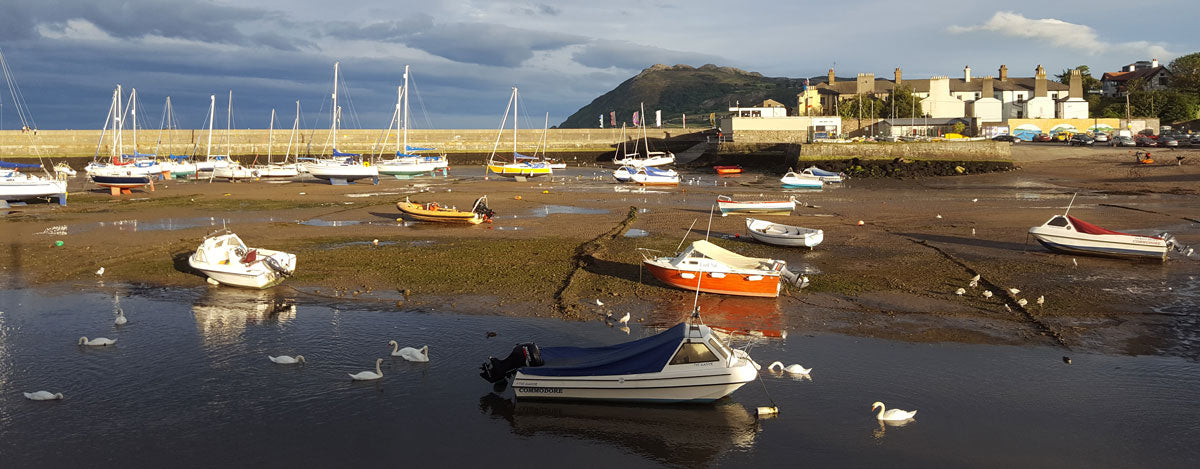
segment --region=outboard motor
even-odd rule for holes
[[[527,367],[536,367],[544,364],[539,348],[533,343],[517,344],[508,357],[502,360],[490,356],[488,361],[481,365],[481,377],[491,383],[497,383],[505,380],[520,368]]]
[[[281,276],[284,277],[289,277],[293,274],[290,272],[281,264],[274,258],[270,256],[266,256],[262,259],[264,264]]]
[[[784,267],[781,271],[781,277],[790,284],[799,288],[804,288],[808,286],[809,281],[807,277],[791,271]]]

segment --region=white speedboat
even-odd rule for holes
[[[1064,214],[1054,216],[1042,225],[1030,228],[1029,233],[1041,244],[1050,250],[1071,253],[1126,257],[1144,257],[1159,258],[1165,261],[1170,245],[1165,236],[1148,236],[1123,233],[1103,228]]]
[[[614,179],[621,183],[627,183],[632,181],[632,176],[637,170],[634,168],[627,166],[622,166],[614,171],[613,174]]]
[[[751,201],[735,201],[730,196],[720,195],[717,198],[717,203],[722,216],[727,216],[730,214],[747,214],[749,213],[767,215],[788,215],[794,210],[796,202],[794,198],[789,197],[789,200]]]
[[[668,169],[662,169],[650,166],[639,167],[631,176],[631,181],[644,186],[649,185],[676,186],[680,184],[680,177],[676,171]]]
[[[231,181],[250,179],[254,179],[259,177],[258,171],[254,168],[246,167],[235,161],[226,166],[214,168],[212,172],[212,178],[225,179]]]
[[[327,180],[334,185],[344,185],[355,180],[369,178],[377,180],[379,175],[378,168],[369,164],[369,162],[361,161],[356,158],[360,155],[343,153],[334,150],[334,155],[345,159],[331,160],[322,160],[307,167],[309,174],[315,178]]]
[[[533,343],[521,344],[504,360],[492,358],[482,366],[481,376],[493,383],[500,383],[511,375],[514,392],[517,398],[673,403],[678,402],[710,402],[723,398],[757,377],[758,366],[744,351],[732,350],[694,317],[692,321],[678,324],[659,334],[627,343],[593,348],[571,347],[549,347],[540,349]]]
[[[814,229],[781,224],[747,217],[746,222],[747,229],[751,236],[760,241],[765,243],[784,246],[800,246],[813,248],[823,241],[823,231],[819,229]]]
[[[790,171],[781,178],[782,187],[788,189],[822,189],[824,181],[818,176],[800,174]]]
[[[841,173],[836,173],[829,171],[823,170],[815,166],[811,166],[803,170],[800,174],[806,176],[818,177],[822,182],[831,183],[839,183],[844,182],[845,175]]]
[[[192,256],[188,259],[189,266],[204,273],[211,279],[219,283],[242,287],[262,289],[278,284],[294,272],[296,265],[296,255],[288,253],[258,248],[248,248],[236,234],[226,232],[207,237]]]

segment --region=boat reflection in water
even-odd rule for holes
[[[728,398],[709,405],[645,405],[534,401],[524,400],[519,402],[492,393],[480,397],[480,411],[492,418],[505,420],[510,424],[513,433],[522,437],[554,436],[588,440],[607,445],[613,445],[669,465],[686,467],[711,466],[729,450],[746,451],[753,446],[759,427],[754,417],[740,404]]]
[[[742,297],[732,296],[704,295],[699,298],[698,304],[703,322],[716,331],[731,336],[743,336],[773,338],[786,338],[787,333],[784,317],[777,298]],[[693,299],[689,298],[666,306],[665,309],[671,311],[691,311]]]
[[[281,323],[293,320],[296,314],[295,298],[286,297],[272,290],[252,290],[233,288],[218,287],[210,289],[193,304],[192,308],[198,330],[206,342],[230,343],[236,341],[248,325],[267,323]]]

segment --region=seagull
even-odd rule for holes
[[[1008,312],[1012,312],[1012,310],[1010,306],[1006,303],[1005,302],[1004,306]]]
[[[102,267],[95,272],[96,275],[101,276],[104,274],[106,268]]]
[[[1016,288],[1009,288],[1008,290],[1010,294],[1016,295],[1017,294],[1021,291],[1020,290]]]
[[[1078,264],[1076,259],[1074,258],[1072,258],[1072,260],[1074,267],[1078,267]]]
[[[372,245],[378,246],[379,244],[379,240],[377,239],[373,239],[372,243],[374,244]]]
[[[1017,304],[1023,307],[1027,305],[1027,303],[1028,303],[1026,299],[1022,298],[1017,301]]]
[[[971,282],[977,282],[981,280],[981,276],[982,275],[978,274],[971,278]]]
[[[972,236],[975,236],[976,234],[976,229],[974,228],[971,229]]]
[[[993,295],[991,291],[984,290],[983,295],[986,298],[991,298]]]
[[[960,287],[955,292],[955,294],[960,296],[964,294],[965,294],[966,290],[965,289]]]
[[[979,199],[977,198],[976,198],[972,199],[972,201],[973,203],[978,202]]]
[[[1040,306],[1044,305],[1045,301],[1044,295],[1040,296],[1039,296],[1036,302],[1039,306]]]
[[[1062,357],[1063,362],[1067,364],[1071,364],[1072,362],[1072,361],[1069,357],[1065,356]]]
[[[937,219],[941,219],[943,218],[942,215],[938,214],[936,216]]]
[[[599,306],[604,306],[604,304],[601,300],[597,298],[595,301],[596,305]]]
[[[623,325],[627,325],[629,320],[631,316],[628,312],[617,321]]]

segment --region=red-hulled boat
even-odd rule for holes
[[[734,165],[732,166],[714,166],[713,169],[720,175],[726,175],[739,174],[743,172],[742,166],[738,165]]]
[[[681,289],[731,295],[777,297],[781,287],[781,275],[793,280],[794,275],[786,271],[786,261],[742,256],[703,240],[695,241],[676,257],[648,257],[644,259],[644,264],[654,277],[667,284]]]

